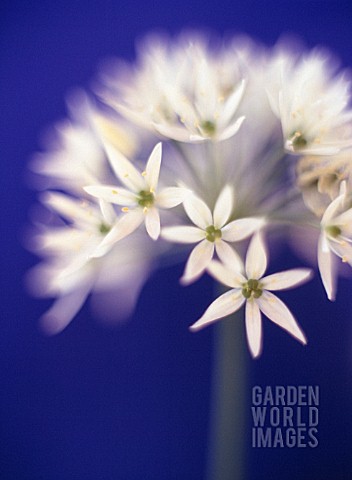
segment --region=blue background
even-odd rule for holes
[[[333,49],[347,66],[352,66],[351,2],[347,1],[197,1],[89,1],[1,1],[0,10],[1,236],[0,421],[0,480],[135,479],[203,479],[206,456],[213,328],[190,335],[188,327],[208,305],[212,296],[212,284],[206,277],[185,290],[177,285],[183,266],[158,271],[146,284],[135,314],[130,322],[112,329],[96,322],[86,305],[63,334],[51,338],[43,337],[36,322],[50,303],[29,298],[23,287],[22,275],[37,260],[20,245],[35,194],[24,183],[26,168],[30,155],[38,149],[40,131],[66,115],[64,97],[73,86],[89,86],[101,60],[112,54],[133,58],[135,39],[152,29],[161,28],[174,33],[185,27],[208,27],[217,32],[244,32],[272,45],[283,32],[294,32],[302,36],[308,47],[323,44]],[[250,396],[248,400],[248,419],[243,437],[247,466],[246,479],[352,479],[351,443],[352,439],[352,371],[351,280],[340,280],[337,303],[328,303],[317,275],[306,288],[283,296],[293,308],[309,339],[309,344],[305,349],[279,329],[265,322],[264,355],[254,362],[245,351],[248,375],[247,396],[253,385],[319,385],[321,398],[318,448],[252,449],[250,443]],[[287,267],[287,252],[283,251],[272,270]]]

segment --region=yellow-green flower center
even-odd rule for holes
[[[341,236],[341,230],[338,226],[332,225],[331,226],[327,226],[325,229],[327,234],[332,237],[335,238],[337,238],[340,234]]]
[[[212,225],[213,226],[209,226],[205,229],[206,235],[206,240],[210,241],[211,242],[215,242],[216,240],[221,238],[222,234],[221,230],[216,228]]]
[[[307,140],[301,132],[297,131],[294,131],[290,137],[290,140],[294,149],[295,150],[299,150],[304,148],[307,144],[308,143]]]
[[[107,234],[111,229],[111,227],[103,222],[99,225],[99,232],[103,235]]]
[[[210,137],[216,134],[216,124],[213,122],[209,120],[204,120],[200,125],[201,129],[205,135],[209,136]]]
[[[146,208],[151,207],[154,203],[154,195],[152,192],[143,190],[139,192],[138,196],[137,201],[139,205]]]
[[[254,279],[249,279],[244,285],[243,283],[242,291],[242,295],[247,299],[252,298],[250,297],[258,298],[261,296],[263,291],[260,284],[258,280]]]

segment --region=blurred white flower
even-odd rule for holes
[[[57,333],[65,328],[79,310],[91,291],[105,292],[120,298],[120,303],[113,313],[118,318],[127,316],[133,307],[140,289],[150,268],[151,251],[145,238],[137,238],[129,242],[128,247],[122,242],[119,248],[109,246],[105,247],[104,257],[97,259],[91,257],[117,219],[111,205],[101,201],[99,205],[73,199],[63,194],[51,192],[43,195],[42,200],[44,204],[65,219],[65,223],[59,226],[41,227],[32,239],[32,249],[45,260],[30,272],[28,284],[32,292],[40,296],[57,298],[53,305],[42,317],[42,326],[50,334]]]
[[[108,182],[110,178],[110,173],[102,141],[113,141],[115,146],[126,155],[133,155],[137,147],[137,141],[130,128],[129,129],[120,121],[113,120],[96,109],[87,95],[80,91],[72,95],[68,103],[71,118],[56,124],[52,137],[45,142],[50,147],[49,151],[42,152],[35,154],[31,162],[30,167],[33,172],[45,178],[41,183],[47,188],[63,188],[78,196],[82,196],[82,187],[86,185],[101,182]]]
[[[237,265],[233,268],[229,265],[224,265],[214,260],[208,268],[210,273],[219,281],[232,289],[219,297],[211,304],[200,319],[190,327],[192,331],[196,331],[240,309],[242,305],[246,302],[246,326],[247,338],[252,357],[260,356],[262,345],[262,327],[261,312],[276,324],[288,332],[305,345],[306,339],[292,314],[281,300],[269,291],[281,290],[294,287],[309,279],[312,270],[306,269],[293,269],[262,277],[267,267],[267,256],[261,234],[257,233],[252,239],[247,252],[245,268],[246,275],[237,270]]]
[[[352,207],[346,195],[346,185],[344,181],[341,187],[341,194],[331,202],[327,208],[321,220],[321,232],[318,244],[318,263],[321,276],[327,295],[330,300],[334,300],[336,292],[336,275],[334,259],[334,255],[340,257],[344,263],[347,263],[352,266]]]
[[[184,284],[188,284],[196,280],[203,273],[213,257],[215,251],[218,257],[225,263],[241,266],[241,260],[237,252],[226,242],[234,242],[242,240],[250,236],[264,224],[263,218],[243,218],[227,223],[232,213],[234,201],[233,194],[233,189],[227,185],[223,189],[218,198],[214,208],[213,215],[206,203],[194,195],[190,195],[184,202],[184,207],[188,216],[196,226],[181,226],[167,227],[162,230],[162,236],[167,240],[180,243],[197,243],[190,255],[186,265],[184,273],[180,281]]]
[[[202,38],[181,38],[176,42],[172,43],[166,39],[159,37],[144,43],[142,52],[139,59],[139,68],[133,71],[127,71],[125,79],[121,74],[121,64],[117,73],[107,72],[104,79],[107,88],[102,91],[103,99],[128,119],[171,139],[183,142],[199,142],[209,139],[220,141],[231,137],[237,132],[245,116],[237,116],[236,112],[245,91],[245,81],[240,77],[239,68],[234,58],[229,58],[223,51],[211,52]]]
[[[285,150],[295,154],[332,155],[352,144],[352,112],[349,108],[350,83],[344,74],[336,75],[333,69],[329,64],[328,58],[317,52],[313,52],[297,61],[287,54],[273,60],[271,75],[279,81],[268,82],[267,89],[270,102],[274,112],[281,121]]]
[[[84,187],[86,192],[95,197],[117,205],[123,205],[122,211],[123,215],[100,244],[95,256],[103,255],[107,246],[115,243],[135,231],[144,220],[149,237],[156,241],[160,233],[160,222],[159,209],[169,209],[181,204],[188,194],[189,190],[178,187],[167,187],[158,192],[157,190],[161,163],[162,148],[161,143],[157,143],[150,155],[144,172],[140,173],[128,159],[111,146],[106,145],[108,157],[115,174],[127,189],[116,186],[99,185]]]
[[[297,168],[297,184],[302,192],[303,198],[306,205],[318,217],[322,217],[327,207],[339,194],[342,181],[346,183],[347,189],[351,192],[352,173],[351,154],[351,150],[347,150],[333,156],[307,156],[303,157],[298,161]]]

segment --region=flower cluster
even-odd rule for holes
[[[44,259],[30,274],[30,285],[37,295],[57,297],[55,303],[42,319],[47,331],[58,332],[68,324],[91,293],[98,298],[97,306],[107,314],[111,296],[119,302],[111,310],[119,317],[129,314],[148,275],[161,259],[173,254],[186,261],[181,283],[187,286],[207,273],[230,289],[214,301],[190,330],[197,330],[245,306],[247,339],[252,356],[258,357],[262,344],[262,314],[305,344],[305,336],[289,309],[271,292],[296,286],[311,278],[312,269],[298,268],[264,276],[268,260],[266,244],[271,234],[289,242],[293,229],[303,228],[312,232],[316,241],[317,261],[323,285],[330,300],[335,298],[338,258],[352,266],[352,114],[347,73],[338,71],[324,51],[299,52],[282,45],[267,49],[241,37],[218,45],[199,35],[187,34],[175,39],[152,37],[145,40],[134,65],[119,61],[102,71],[95,98],[79,92],[70,102],[70,119],[57,126],[54,145],[34,157],[31,167],[42,180],[41,202],[50,213],[36,221],[31,247]]]

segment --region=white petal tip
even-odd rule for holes
[[[306,345],[308,344],[307,339],[303,333],[304,332],[299,332],[299,334],[295,336],[296,339],[305,346]]]
[[[159,239],[160,235],[160,233],[156,234],[149,234],[150,238],[154,241],[157,241]]]
[[[261,356],[262,350],[263,349],[258,350],[260,351],[254,352],[251,350],[250,349],[250,353],[253,359],[257,359]]]
[[[207,326],[207,323],[202,322],[201,324],[199,320],[189,327],[189,330],[193,333],[195,333],[201,330]]]
[[[61,320],[55,316],[53,315],[48,314],[44,314],[39,320],[40,329],[45,335],[50,336],[56,335],[62,332],[65,328],[67,326],[66,323],[62,324]]]
[[[179,283],[183,286],[187,286],[194,282],[197,279],[186,277],[181,277],[179,281]]]

